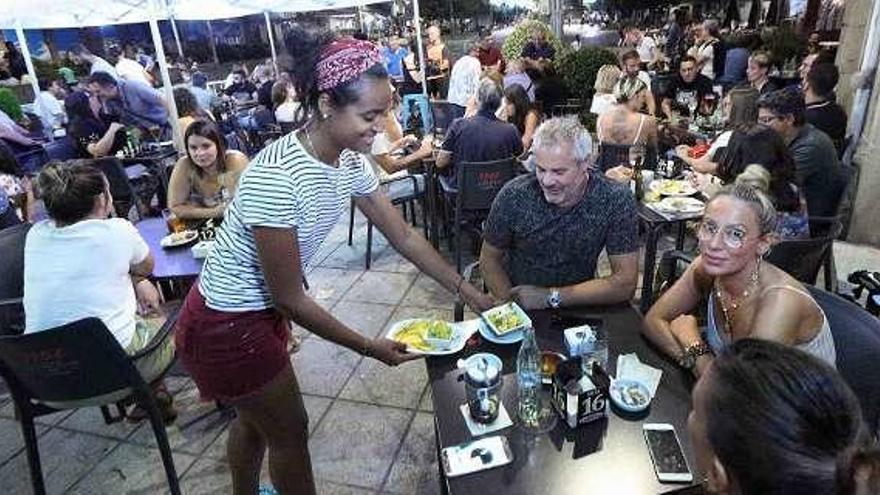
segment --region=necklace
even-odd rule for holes
[[[752,288],[758,285],[761,262],[761,258],[759,256],[755,269],[751,275],[749,282],[743,292],[738,296],[727,298],[728,302],[725,305],[725,295],[717,279],[715,281],[715,295],[719,302],[725,322],[725,331],[729,337],[732,337],[734,320],[736,312],[749,297],[752,293]]]
[[[318,152],[313,143],[308,130],[308,124],[303,127],[303,132],[306,139],[307,144],[311,151],[311,154],[319,161],[324,162],[319,155]],[[338,165],[338,157],[333,163],[334,166]]]

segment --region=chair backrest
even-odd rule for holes
[[[23,223],[15,226],[0,230],[0,300],[19,298],[23,296],[24,247],[27,233],[32,225]]]
[[[91,317],[48,330],[17,336],[0,336],[0,372],[14,393],[23,398],[33,399],[43,402],[62,402],[86,399],[143,384],[142,380],[122,348],[100,319]]]
[[[283,134],[287,134],[295,130],[297,125],[293,122],[279,122],[279,125]]]
[[[438,133],[444,134],[455,118],[455,114],[451,106],[452,104],[444,100],[440,100],[436,101],[432,101],[431,106],[433,117],[435,132]]]
[[[822,265],[831,254],[832,245],[834,240],[840,232],[841,224],[836,218],[828,219],[810,219],[810,228],[816,235],[808,239],[794,239],[781,241],[774,245],[767,257],[767,261],[782,269],[801,282],[810,285],[815,284]]]
[[[872,432],[876,434],[880,428],[880,367],[877,363],[880,356],[880,320],[852,302],[813,286],[807,286],[808,290],[823,310],[829,322],[836,350],[836,365],[838,370],[853,390],[861,404],[864,418]]]
[[[504,185],[515,176],[516,159],[511,157],[505,159],[482,162],[461,162],[456,164],[458,191],[456,202],[456,211],[481,211],[490,209],[496,195]]]
[[[136,195],[127,175],[124,167],[120,160],[114,157],[104,157],[91,161],[91,164],[103,172],[107,179],[114,202],[114,208],[118,216],[124,218],[128,218],[129,210],[135,200]]]

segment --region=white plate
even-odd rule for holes
[[[490,309],[482,313],[481,317],[486,326],[494,335],[500,339],[504,339],[509,334],[518,332],[521,334],[524,329],[532,325],[531,319],[519,305],[514,302],[509,302]],[[498,332],[491,321],[490,316],[497,313],[511,311],[518,317],[521,324],[504,333]]]
[[[469,321],[454,323],[448,323],[453,332],[453,337],[448,348],[440,350],[424,351],[417,349],[408,346],[407,351],[414,354],[419,354],[437,356],[455,354],[463,349],[467,341],[477,330],[477,326],[478,320],[469,320]],[[393,341],[395,335],[408,323],[425,319],[407,319],[395,323],[387,333],[385,337]]]
[[[609,394],[613,403],[625,411],[634,413],[646,410],[650,405],[652,398],[648,389],[643,383],[634,380],[622,379],[616,379],[611,382],[609,390]],[[647,398],[646,403],[639,405],[625,403],[621,393],[623,388],[636,387]]]
[[[669,213],[689,214],[702,212],[705,206],[704,203],[694,198],[688,197],[667,197],[655,204],[655,206],[658,210]]]
[[[160,244],[162,247],[167,248],[181,246],[185,245],[197,239],[198,237],[198,232],[193,230],[187,230],[174,234],[170,234],[161,239]]]
[[[661,195],[674,197],[685,196],[691,196],[699,191],[688,181],[671,180],[667,179],[658,180],[652,181],[650,187],[652,191],[660,193]],[[680,192],[666,192],[661,190],[664,185],[674,183],[679,188]]]
[[[508,344],[512,344],[520,342],[524,337],[524,331],[522,330],[513,331],[508,333],[503,336],[499,336],[492,330],[489,327],[483,320],[471,320],[478,322],[478,329],[481,336],[487,340],[494,343],[503,345]]]

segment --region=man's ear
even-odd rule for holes
[[[725,468],[717,457],[713,455],[707,476],[707,482],[710,493],[723,495],[730,493],[730,480]]]

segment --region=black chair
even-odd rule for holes
[[[839,234],[842,227],[839,220],[835,218],[810,218],[811,237],[807,239],[794,239],[780,241],[773,246],[766,258],[767,261],[782,269],[804,284],[815,285],[819,272],[833,254],[832,249],[833,242]],[[825,282],[826,288],[830,288],[831,281],[826,279]]]
[[[23,223],[0,231],[0,285],[0,333],[8,335],[18,335],[23,333],[25,324],[23,307],[21,301],[23,294],[24,246],[27,233],[32,225]]]
[[[140,218],[141,207],[138,203],[138,197],[121,161],[115,157],[104,157],[99,159],[89,160],[89,163],[102,171],[107,179],[110,191],[113,198],[114,211],[118,217],[128,219],[133,205],[138,213],[138,218]]]
[[[410,181],[412,186],[411,193],[397,194],[393,194],[389,195],[389,199],[393,205],[402,207],[402,212],[405,221],[407,218],[407,210],[409,209],[412,225],[416,227],[416,201],[422,200],[422,221],[426,238],[429,238],[427,215],[427,211],[425,187],[424,183],[420,186],[417,176],[411,174],[405,176],[391,179],[380,182],[380,186],[385,186],[397,183]],[[367,241],[365,257],[365,269],[369,271],[372,261],[372,245],[373,223],[367,218]],[[350,210],[348,241],[350,247],[353,243],[354,220],[355,216],[356,206],[354,199],[351,199]]]
[[[281,130],[282,134],[287,134],[294,131],[297,127],[295,123],[293,122],[281,122],[278,124]]]
[[[505,184],[516,175],[518,161],[513,157],[504,159],[482,162],[460,162],[456,164],[457,184],[457,190],[451,190],[444,185],[444,193],[447,198],[454,196],[454,231],[453,236],[457,271],[462,274],[461,230],[467,230],[478,235],[482,236],[482,224],[487,216],[496,195]]]
[[[64,403],[75,401],[76,407],[87,405],[103,406],[133,395],[148,412],[168,480],[170,492],[175,495],[181,493],[162,417],[149,386],[134,367],[133,360],[154,351],[167,336],[174,324],[174,318],[170,318],[160,334],[147,348],[134,356],[128,356],[113,336],[98,318],[86,318],[54,329],[18,336],[0,336],[0,374],[6,382],[12,395],[21,424],[33,489],[36,495],[45,494],[45,490],[34,423],[34,418],[68,408]]]
[[[435,136],[444,137],[446,132],[446,131],[455,119],[457,114],[453,109],[452,104],[444,100],[436,100],[431,102],[431,107],[434,124],[434,132]]]
[[[870,432],[876,436],[880,431],[880,368],[876,365],[880,354],[880,320],[855,304],[840,297],[815,287],[807,287],[811,294],[823,310],[829,322],[837,354],[836,367],[855,393],[862,406],[863,418],[867,424]]]

